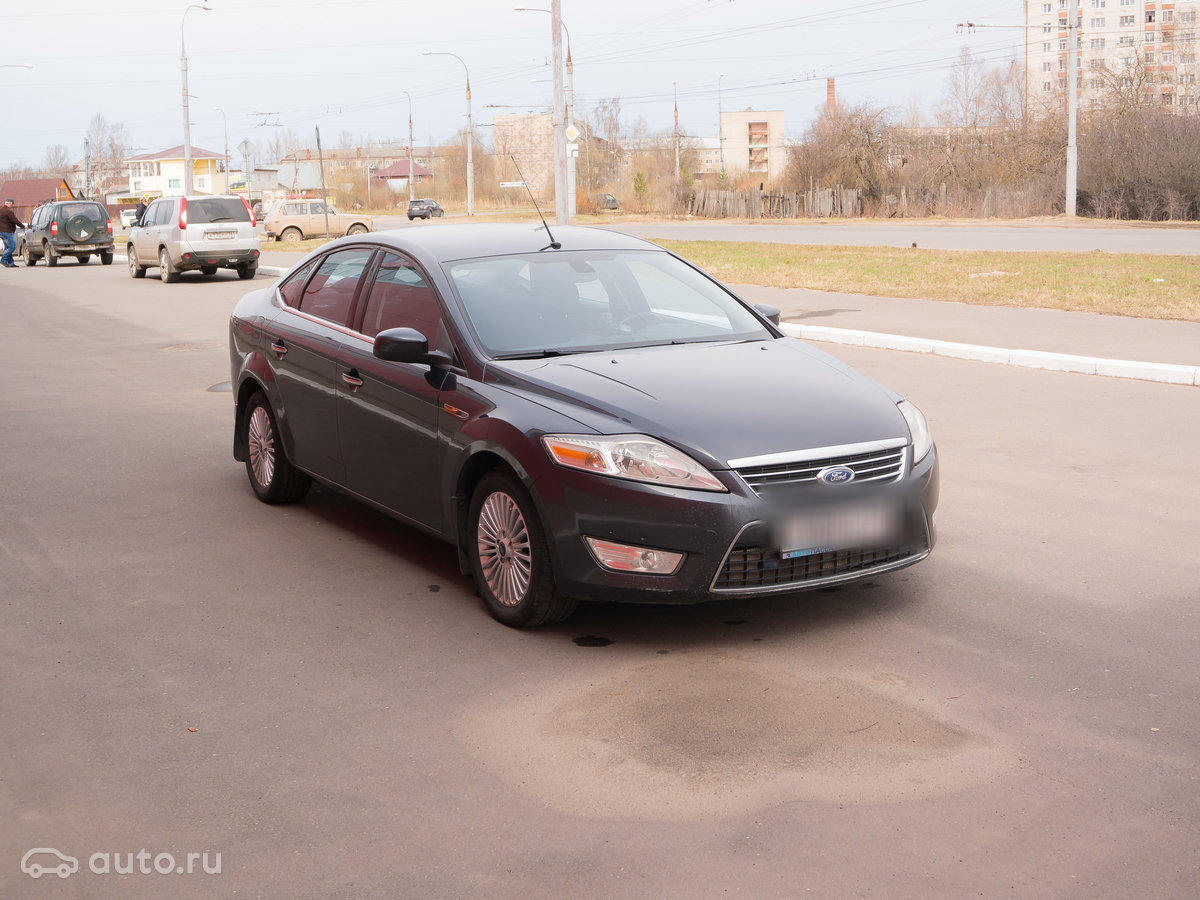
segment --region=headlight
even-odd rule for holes
[[[915,464],[924,458],[933,447],[933,440],[926,419],[917,407],[906,400],[901,400],[897,406],[907,422],[913,446],[913,463]]]
[[[687,455],[672,447],[645,435],[635,434],[614,436],[544,435],[542,441],[554,462],[565,467],[652,484],[712,491],[726,491],[725,487],[708,471]]]

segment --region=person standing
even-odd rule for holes
[[[0,239],[3,243],[3,253],[0,257],[0,265],[7,267],[15,267],[13,256],[16,244],[15,232],[17,228],[25,227],[13,210],[14,199],[8,197],[0,209]]]

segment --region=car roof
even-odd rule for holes
[[[402,228],[342,239],[349,242],[366,240],[392,246],[407,252],[418,252],[427,258],[440,262],[490,256],[533,253],[549,249],[550,240],[543,225],[532,223],[507,223],[503,224],[455,224],[424,228]],[[562,250],[612,250],[621,249],[662,251],[661,247],[644,240],[604,229],[579,226],[553,226],[550,231]]]

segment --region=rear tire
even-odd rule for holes
[[[162,248],[159,255],[159,262],[160,278],[162,282],[168,284],[178,281],[178,274],[172,268],[170,264],[169,255],[166,249]]]
[[[237,265],[236,269],[239,279],[244,280],[248,280],[252,279],[256,276],[257,268],[257,264],[248,264],[245,263]]]
[[[281,238],[284,242],[291,243],[300,242],[303,238],[301,231],[295,228],[286,228],[281,234]]]
[[[44,245],[44,257],[48,267],[56,267],[58,260],[58,256],[52,245],[48,243]]]
[[[476,488],[469,507],[467,549],[478,590],[489,613],[501,623],[518,628],[533,627],[565,619],[573,613],[578,604],[575,599],[562,596],[555,585],[547,541],[531,498],[516,478],[508,470],[498,469],[486,474]]]
[[[307,493],[311,485],[311,479],[291,465],[284,454],[274,415],[264,395],[256,391],[247,403],[242,419],[246,471],[252,488],[260,501],[270,504],[282,504],[296,501]]]
[[[32,267],[36,262],[38,257],[33,255],[30,245],[26,243],[23,249],[23,257],[26,267]]]
[[[90,254],[81,254],[76,257],[79,264],[83,265],[88,263],[90,259]]]
[[[208,276],[214,275],[218,272],[218,267],[214,266],[203,266],[200,270],[203,275]]]
[[[99,258],[102,265],[112,265],[114,258],[114,252],[110,250],[111,251],[103,251],[99,254]]]

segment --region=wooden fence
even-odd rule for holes
[[[702,188],[697,190],[692,200],[690,212],[695,216],[715,218],[789,218],[812,217],[856,217],[862,215],[862,207],[857,190],[839,187],[787,193],[764,193],[756,190],[740,191],[726,191]]]

